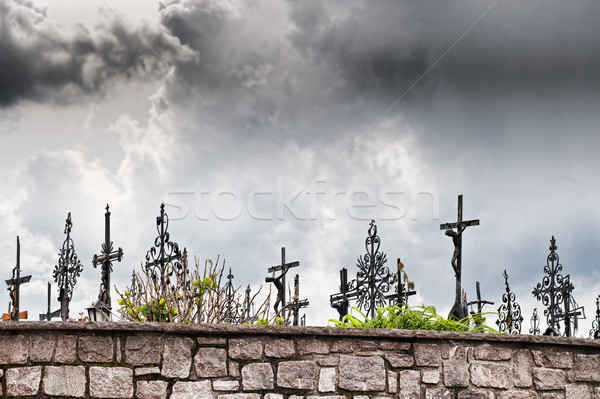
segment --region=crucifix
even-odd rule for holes
[[[71,214],[70,211],[66,220],[64,232],[66,237],[61,249],[58,262],[53,273],[53,277],[58,284],[59,288],[59,300],[61,304],[61,317],[64,322],[69,318],[69,303],[72,298],[73,290],[75,284],[83,268],[79,259],[75,252],[73,241],[70,236],[72,227]]]
[[[476,281],[476,290],[477,300],[468,302],[467,304],[468,306],[477,305],[477,314],[481,314],[485,305],[492,305],[495,303],[490,301],[484,300],[481,299],[480,286],[480,285],[479,281]],[[478,321],[476,321],[475,324],[476,327],[479,327],[480,325]],[[470,314],[474,314],[476,313],[472,310],[471,310]]]
[[[16,265],[14,269],[13,268],[12,278],[6,281],[10,295],[12,307],[12,310],[7,314],[3,314],[3,320],[8,320],[17,321],[20,319],[27,319],[28,315],[27,311],[20,312],[19,306],[20,300],[20,285],[29,282],[32,276],[30,275],[21,277],[20,260],[20,241],[17,235],[17,244]]]
[[[465,313],[464,308],[466,304],[461,304],[461,284],[462,262],[462,235],[465,229],[470,226],[478,226],[480,221],[478,219],[465,221],[462,220],[463,214],[463,195],[458,195],[458,203],[457,222],[441,224],[440,226],[440,230],[445,230],[445,235],[452,237],[453,243],[455,248],[451,262],[451,264],[455,272],[456,282],[456,289],[455,302],[449,314],[448,319],[453,318],[458,320],[462,320],[467,316]],[[456,231],[452,230],[456,228]]]
[[[309,300],[299,300],[299,276],[300,275],[296,274],[294,280],[294,292],[293,301],[288,304],[288,308],[290,308],[292,312],[293,318],[293,325],[298,327],[299,315],[299,310],[302,308],[307,308],[309,304]]]
[[[123,256],[123,250],[119,246],[118,250],[113,250],[113,243],[110,239],[110,217],[109,204],[106,205],[105,222],[105,241],[101,247],[101,255],[94,255],[92,262],[95,269],[100,264],[102,269],[101,276],[101,284],[97,302],[93,305],[98,309],[104,312],[106,317],[110,320],[112,305],[111,307],[110,286],[110,274],[112,271],[112,261],[116,261],[120,262]]]
[[[348,284],[347,277],[347,269],[343,267],[340,271],[340,292],[336,294],[330,295],[330,305],[338,311],[339,315],[339,320],[343,322],[343,318],[348,314],[349,300],[358,296],[358,291],[351,288],[352,282]]]
[[[170,278],[175,270],[179,279],[183,281],[186,270],[185,265],[186,260],[184,259],[177,243],[170,241],[170,236],[168,230],[169,219],[164,209],[166,204],[162,203],[160,207],[160,215],[156,219],[156,225],[159,236],[155,239],[154,246],[147,252],[145,270],[150,272],[154,282],[158,284],[158,273],[160,276],[160,284],[170,284]]]
[[[276,300],[274,306],[275,313],[279,315],[279,305],[281,304],[282,309],[280,310],[283,312],[282,317],[286,320],[285,314],[286,300],[285,293],[286,285],[285,276],[289,269],[300,265],[298,261],[286,263],[285,258],[285,247],[281,247],[281,265],[269,267],[268,272],[274,274],[271,277],[266,277],[265,280],[266,283],[272,282],[277,289],[277,295]],[[275,271],[281,271],[280,275],[276,277],[274,275]]]
[[[61,315],[61,310],[59,309],[53,312],[51,312],[51,284],[52,283],[48,282],[48,304],[47,313],[41,314],[39,314],[39,320],[42,321],[46,320],[49,321],[54,317],[57,317]]]

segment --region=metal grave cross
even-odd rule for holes
[[[286,263],[285,258],[285,247],[281,247],[281,265],[272,266],[268,268],[268,273],[272,273],[273,276],[264,278],[266,283],[272,282],[277,289],[277,295],[276,300],[274,306],[275,313],[279,315],[279,305],[281,304],[282,317],[286,319],[285,315],[286,301],[285,291],[286,289],[286,282],[285,278],[286,274],[290,268],[297,267],[301,264],[297,261]],[[273,274],[277,271],[281,271],[280,275],[276,277]]]
[[[224,309],[222,314],[223,316],[223,321],[230,324],[235,324],[240,322],[240,318],[239,309],[235,299],[236,290],[233,285],[233,280],[234,276],[230,268],[227,276],[226,293],[226,297]]]
[[[48,304],[47,313],[41,314],[39,314],[39,320],[42,321],[46,320],[49,321],[54,317],[59,317],[61,314],[61,309],[57,309],[57,310],[53,312],[49,309],[51,309],[51,284],[52,283],[48,282]]]
[[[66,238],[61,248],[58,262],[53,273],[53,277],[58,284],[59,288],[59,300],[61,303],[61,317],[64,322],[69,318],[69,304],[73,294],[74,287],[83,267],[75,252],[73,241],[70,236],[72,227],[71,214],[69,211],[65,224],[64,234],[66,234]]]
[[[339,320],[342,321],[344,317],[348,314],[349,300],[358,296],[358,290],[352,287],[355,280],[348,284],[347,275],[347,269],[343,267],[340,271],[340,292],[335,294],[330,295],[330,305],[338,311],[339,315]]]
[[[506,292],[503,294],[502,299],[503,304],[498,308],[499,319],[495,322],[499,327],[499,332],[508,331],[509,334],[521,334],[521,325],[523,318],[520,305],[516,302],[516,298],[514,293],[510,291],[510,288],[508,282],[508,275],[505,268],[504,275]]]
[[[154,282],[158,284],[158,278],[157,274],[160,275],[160,284],[170,284],[170,277],[175,271],[179,280],[184,280],[184,275],[186,271],[185,259],[184,259],[177,243],[170,241],[170,235],[168,231],[169,218],[164,209],[166,204],[162,203],[160,207],[160,215],[156,219],[156,224],[158,235],[154,242],[154,246],[147,252],[146,259],[145,270],[150,272]]]
[[[461,288],[462,260],[462,234],[467,227],[472,226],[478,226],[480,222],[479,220],[471,220],[463,221],[463,195],[458,195],[458,203],[457,222],[440,224],[440,230],[445,230],[445,235],[452,237],[453,243],[455,248],[451,262],[451,264],[455,272],[456,282],[456,289],[455,302],[449,314],[449,318],[454,318],[460,320],[467,316],[464,312],[464,304],[461,303]]]
[[[476,281],[476,288],[477,300],[473,301],[467,302],[467,306],[470,306],[477,305],[477,311],[476,313],[481,314],[485,305],[492,305],[495,303],[490,301],[484,300],[481,299],[480,285],[480,281]],[[477,321],[475,325],[478,327],[480,325]],[[475,314],[475,313],[472,309],[470,314]]]
[[[397,258],[397,269],[398,271],[396,277],[397,281],[396,292],[384,297],[389,300],[391,304],[395,304],[399,306],[405,305],[405,301],[408,302],[408,297],[415,295],[417,293],[413,288],[413,283],[406,280],[403,283],[402,276],[407,276],[402,273],[404,266],[400,258]]]
[[[595,318],[592,322],[592,327],[589,333],[589,338],[593,338],[596,339],[600,338],[600,295],[599,295],[596,300],[596,314]]]
[[[584,307],[578,305],[572,295],[574,288],[573,284],[570,281],[570,275],[567,275],[563,281],[562,289],[564,300],[564,311],[557,315],[557,320],[559,321],[564,320],[565,326],[565,337],[571,337],[576,334],[578,326],[578,319],[586,319]],[[573,331],[571,328],[573,325]]]
[[[29,282],[32,276],[30,275],[21,277],[20,260],[20,241],[17,235],[17,244],[16,265],[14,269],[13,268],[12,278],[6,281],[10,294],[12,309],[9,313],[3,315],[3,320],[8,320],[17,321],[20,319],[27,319],[28,315],[27,311],[20,312],[19,304],[20,302],[20,285]]]
[[[539,323],[539,318],[537,312],[537,308],[534,308],[532,317],[531,317],[530,321],[531,327],[529,331],[531,333],[529,334],[538,335],[540,334]]]
[[[123,255],[123,251],[120,247],[116,250],[113,250],[113,243],[110,238],[110,217],[109,204],[106,205],[105,222],[105,240],[101,247],[101,255],[94,255],[92,262],[95,269],[100,264],[102,269],[101,276],[101,284],[98,299],[94,306],[101,311],[107,309],[106,316],[110,318],[112,306],[111,307],[110,286],[110,274],[113,270],[112,265],[113,261],[121,262]]]
[[[296,274],[294,280],[294,294],[292,302],[288,304],[288,309],[290,309],[292,313],[293,317],[293,322],[291,323],[295,326],[298,326],[299,318],[299,310],[302,308],[307,308],[310,302],[306,299],[301,301],[299,298],[299,276],[300,275]]]

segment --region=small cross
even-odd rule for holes
[[[294,294],[293,301],[287,306],[292,310],[293,318],[293,325],[298,327],[299,313],[300,308],[307,308],[309,304],[309,300],[299,300],[299,276],[300,275],[296,274],[294,280]]]
[[[358,296],[358,292],[356,289],[352,290],[347,280],[347,269],[343,267],[340,271],[340,293],[334,294],[330,296],[330,305],[338,311],[339,315],[339,320],[342,321],[344,317],[348,314],[349,300]]]
[[[467,303],[468,306],[477,305],[477,314],[481,314],[485,305],[492,305],[495,303],[490,301],[484,300],[481,299],[480,284],[478,280],[476,283],[476,288],[477,300],[475,301],[471,301]],[[471,314],[474,314],[476,312],[471,311]],[[476,326],[478,327],[479,325],[476,321]]]
[[[29,282],[32,276],[30,275],[21,277],[20,272],[21,272],[20,265],[20,241],[17,235],[17,242],[16,265],[13,270],[12,279],[6,280],[10,294],[12,306],[12,311],[8,314],[3,314],[3,320],[8,320],[17,321],[20,319],[28,319],[27,311],[19,312],[20,285]]]
[[[454,318],[460,320],[467,316],[464,314],[460,296],[461,292],[462,253],[462,234],[467,227],[472,226],[478,226],[480,221],[478,220],[471,220],[463,221],[463,195],[458,195],[458,203],[457,222],[441,224],[440,226],[440,230],[445,230],[445,235],[452,237],[455,248],[451,262],[451,264],[455,272],[456,280],[456,289],[455,302],[449,314],[449,318]]]
[[[284,311],[286,304],[286,298],[285,293],[286,285],[285,276],[289,269],[300,265],[298,261],[286,263],[285,258],[285,247],[281,247],[281,264],[279,265],[269,267],[268,272],[273,274],[277,271],[281,271],[281,274],[277,277],[266,277],[264,282],[272,282],[276,287],[278,291],[276,301],[274,307],[275,313],[278,313],[279,306],[281,303],[282,311]],[[285,318],[285,314],[281,315],[286,319]]]
[[[404,305],[405,299],[408,303],[408,297],[416,295],[417,292],[408,285],[412,285],[412,283],[406,282],[407,286],[402,280],[402,275],[401,271],[405,268],[399,257],[397,260],[397,269],[398,271],[396,276],[397,282],[397,286],[396,293],[390,294],[385,297],[386,299],[391,300],[391,303],[399,305]]]
[[[171,275],[176,271],[180,279],[184,278],[186,260],[184,259],[177,243],[170,241],[170,235],[168,231],[169,218],[164,209],[166,204],[162,203],[160,207],[160,216],[156,216],[156,225],[159,236],[155,239],[155,244],[148,252],[146,256],[146,261],[145,270],[150,272],[155,283],[157,283],[156,269],[159,269],[161,279],[160,283],[169,284]],[[167,267],[172,264],[173,269],[168,270]],[[181,262],[184,263],[183,267]]]
[[[108,309],[109,315],[112,308],[111,304],[110,289],[110,274],[112,271],[112,261],[121,261],[123,256],[123,250],[119,247],[117,251],[113,251],[113,243],[110,239],[110,217],[109,204],[106,205],[105,222],[105,241],[101,247],[101,255],[94,255],[92,262],[95,269],[100,263],[102,266],[100,291],[98,296],[98,300],[95,305],[99,309]]]

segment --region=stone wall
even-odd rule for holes
[[[202,325],[176,325],[145,323],[4,322],[0,324],[0,370],[3,397],[68,398],[216,399],[347,399],[423,398],[502,399],[536,398],[543,399],[600,399],[600,341],[537,336],[390,330],[367,330],[309,327]]]

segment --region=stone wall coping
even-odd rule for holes
[[[536,344],[581,347],[589,347],[600,348],[600,341],[586,338],[572,338],[536,335],[475,333],[419,330],[341,328],[339,327],[241,325],[221,324],[148,323],[144,322],[66,322],[58,321],[54,322],[22,321],[18,322],[8,321],[0,323],[0,334],[17,334],[21,332],[33,333],[38,331],[46,333],[53,332],[74,333],[87,331],[96,333],[109,332],[149,333],[168,334],[221,336],[253,336],[338,337],[405,340],[467,341],[484,342],[500,342],[518,344]]]

